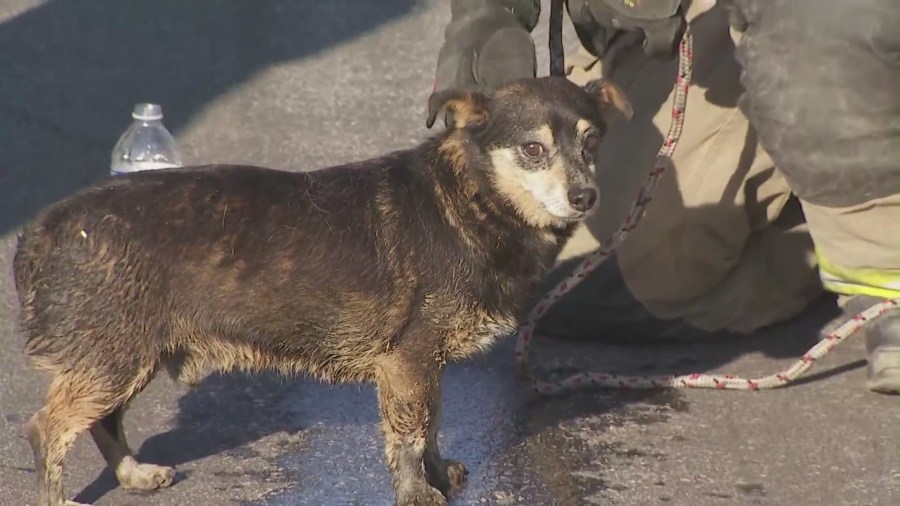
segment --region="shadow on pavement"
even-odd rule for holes
[[[0,135],[0,235],[15,229],[42,207],[108,174],[110,153],[117,138],[130,122],[133,103],[151,101],[163,105],[166,126],[175,134],[212,100],[273,64],[308,57],[411,13],[417,2],[400,0],[372,2],[367,0],[292,0],[277,2],[245,2],[157,0],[153,1],[83,0],[76,2],[52,0],[18,14],[0,25]]]
[[[313,380],[286,381],[274,376],[211,375],[181,397],[174,429],[149,437],[136,452],[138,460],[175,467],[221,453],[240,459],[257,456],[248,444],[280,432],[303,434],[300,451],[284,451],[277,459],[291,486],[266,500],[252,504],[339,504],[388,503],[392,493],[389,477],[383,463],[383,449],[374,390],[368,386],[347,385],[329,386]],[[675,390],[637,390],[591,389],[548,399],[531,394],[526,383],[515,378],[511,338],[481,358],[451,366],[445,374],[444,413],[441,424],[441,443],[443,455],[463,461],[470,467],[470,485],[456,504],[468,504],[497,489],[518,490],[523,497],[566,504],[581,501],[585,490],[605,486],[601,479],[582,480],[577,472],[597,451],[582,451],[559,427],[589,424],[589,430],[600,432],[626,424],[653,425],[667,422],[673,414],[691,411],[683,392]],[[824,299],[795,321],[774,327],[764,334],[743,339],[705,343],[658,344],[636,347],[575,343],[543,338],[535,350],[538,365],[559,357],[576,356],[579,368],[627,374],[681,374],[710,371],[753,351],[777,358],[797,358],[819,339],[815,331],[834,315],[832,302]],[[75,500],[93,503],[119,486],[112,472],[105,469]],[[862,360],[824,370],[816,370],[795,384],[799,386],[864,366]],[[653,449],[619,446],[603,449],[612,456],[631,457]],[[267,477],[241,471],[240,478],[263,481]],[[181,474],[177,478],[190,488],[193,477]],[[620,361],[616,351],[631,354]]]
[[[294,433],[300,430],[280,407],[279,402],[292,387],[292,382],[270,375],[247,376],[214,374],[204,379],[198,387],[188,390],[179,400],[179,407],[174,429],[151,436],[135,452],[137,461],[175,467],[213,455],[228,453],[240,458],[251,457],[252,451],[242,446],[278,432]],[[79,493],[75,500],[92,504],[119,486],[113,472],[107,467],[96,479]],[[189,477],[179,471],[175,485],[187,478],[186,486],[191,486]],[[248,473],[242,471],[241,476],[246,478]],[[264,477],[249,476],[255,480]]]
[[[579,371],[601,372],[625,375],[679,375],[717,370],[747,354],[758,353],[773,359],[798,359],[822,338],[835,322],[842,323],[833,296],[823,296],[794,319],[759,331],[752,335],[689,342],[624,344],[620,341],[610,344],[598,339],[595,343],[543,337],[536,340],[534,354],[542,357],[535,361],[543,378],[548,373],[560,378]],[[551,405],[557,406],[549,410],[554,416],[529,419],[530,431],[536,432],[566,420],[605,411],[612,411],[629,404],[647,401],[653,404],[669,404],[678,411],[687,410],[687,406],[682,404],[677,390],[658,390],[590,388],[575,393],[549,398],[536,396],[526,405],[533,410],[544,409]],[[828,369],[815,368],[785,388],[793,388],[848,372],[865,366],[865,360],[857,360]],[[752,376],[758,377],[778,372],[783,363],[762,371],[753,371]],[[564,363],[571,364],[556,368],[545,366],[549,359],[550,364]]]
[[[601,437],[593,437],[594,447],[582,449],[583,439],[576,434],[605,434],[614,427],[655,425],[668,422],[675,414],[691,412],[691,405],[684,391],[672,389],[643,390],[637,389],[589,388],[555,397],[542,397],[532,393],[516,414],[516,430],[505,459],[513,469],[528,469],[533,478],[523,477],[512,488],[526,491],[526,496],[546,496],[560,504],[579,504],[588,495],[623,486],[608,481],[605,476],[583,475],[581,471],[597,467],[597,459],[607,462],[630,461],[635,458],[666,458],[651,446],[618,442],[610,445]],[[615,345],[541,338],[535,344],[536,363],[542,378],[547,371],[544,365],[567,364],[562,377],[581,371],[616,373],[628,375],[661,375],[735,371],[722,369],[744,356],[755,353],[778,359],[798,359],[820,339],[820,331],[837,315],[832,299],[825,297],[791,322],[775,326],[750,337],[713,341],[665,344]],[[865,360],[856,360],[826,369],[818,366],[784,389],[799,388],[866,366]],[[778,372],[786,363],[770,364],[765,370],[751,370],[748,375],[754,378]],[[740,397],[742,392],[718,394]]]

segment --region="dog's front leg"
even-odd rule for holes
[[[430,357],[423,357],[398,351],[382,357],[378,360],[376,381],[382,428],[385,437],[387,465],[392,473],[397,504],[401,506],[447,505],[446,497],[440,491],[429,484],[425,469],[425,453],[431,431],[433,405],[440,401],[438,394],[442,367]]]

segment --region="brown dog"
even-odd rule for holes
[[[72,504],[64,499],[61,465],[77,434],[87,429],[123,487],[149,490],[172,484],[174,469],[134,461],[122,430],[122,416],[129,402],[163,367],[174,379],[193,386],[208,371],[278,371],[285,374],[306,374],[330,382],[373,382],[377,387],[387,458],[399,504],[446,504],[446,497],[465,483],[466,466],[441,457],[437,444],[441,375],[446,362],[469,357],[515,331],[517,317],[532,295],[530,288],[547,270],[576,225],[593,209],[597,196],[592,157],[604,131],[606,114],[617,109],[630,117],[630,106],[619,89],[599,80],[581,88],[560,77],[514,82],[492,93],[439,91],[429,99],[429,128],[441,110],[447,109],[449,128],[414,148],[371,160],[305,173],[222,165],[141,172],[113,178],[52,205],[24,229],[13,264],[29,358],[53,376],[45,404],[25,426],[35,457],[41,506]]]

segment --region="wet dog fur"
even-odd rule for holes
[[[446,498],[466,483],[465,465],[442,457],[437,445],[442,370],[447,362],[472,356],[516,330],[518,316],[532,296],[531,287],[548,270],[575,226],[593,209],[596,196],[593,155],[611,114],[630,116],[630,106],[619,88],[602,80],[581,88],[560,77],[516,81],[493,92],[451,90],[434,93],[429,100],[428,128],[444,110],[449,126],[418,146],[370,160],[303,173],[230,165],[200,166],[116,176],[50,206],[24,227],[13,263],[28,358],[52,377],[45,404],[24,427],[34,453],[41,506],[66,505],[62,480],[63,458],[78,434],[88,429],[109,466],[125,488],[148,490],[170,486],[175,470],[134,460],[123,432],[122,418],[129,402],[163,369],[179,382],[195,386],[208,371],[276,371],[287,375],[304,374],[329,382],[368,382],[376,385],[388,466],[392,474],[398,504],[446,504]]]

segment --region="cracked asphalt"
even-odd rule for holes
[[[6,0],[0,4],[0,266],[0,505],[23,506],[35,504],[33,462],[20,428],[41,403],[48,379],[26,366],[15,324],[17,303],[9,270],[17,228],[41,207],[106,174],[113,143],[128,123],[133,102],[158,101],[189,162],[230,161],[301,171],[363,158],[410,145],[426,136],[424,107],[450,6],[441,0],[230,2]],[[444,454],[468,463],[471,485],[452,504],[614,505],[900,505],[900,402],[864,391],[864,343],[857,336],[838,348],[793,387],[766,392],[596,390],[552,399],[535,398],[514,375],[511,340],[482,357],[450,368],[446,377],[441,443]],[[213,375],[191,391],[159,376],[134,402],[125,420],[128,437],[141,460],[178,467],[178,481],[172,488],[144,495],[121,490],[88,436],[79,437],[68,457],[65,476],[68,495],[99,505],[391,505],[392,495],[384,464],[374,395],[370,387],[351,385],[331,387],[303,379]],[[538,369],[576,368],[636,373],[719,371],[750,375],[773,373],[801,355],[836,318],[832,300],[824,300],[797,320],[740,341],[645,347],[568,343],[539,338],[535,348]],[[544,49],[547,9],[535,36]]]

